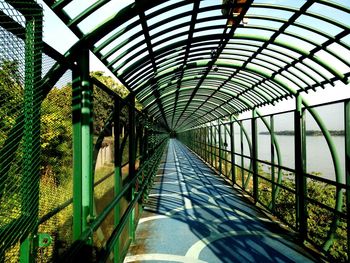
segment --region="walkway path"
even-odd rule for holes
[[[211,263],[220,262],[313,262],[312,257],[294,243],[290,234],[271,221],[250,203],[236,190],[219,177],[194,154],[179,142],[171,139],[164,157],[164,162],[159,170],[146,207],[140,220],[136,234],[136,241],[131,247],[124,262],[179,262],[198,263],[207,262]]]

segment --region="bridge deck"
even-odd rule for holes
[[[312,262],[318,261],[297,244],[291,233],[283,229],[269,219],[253,205],[246,200],[239,191],[235,189],[214,173],[210,168],[178,141],[170,140],[168,149],[164,156],[162,165],[159,170],[146,207],[140,220],[136,234],[136,241],[131,247],[124,262],[211,262]]]

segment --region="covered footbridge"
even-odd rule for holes
[[[335,261],[348,262],[350,227],[348,212],[350,205],[350,24],[350,2],[340,0],[287,0],[283,1],[261,0],[126,0],[36,0],[0,0],[0,262],[304,262]],[[47,34],[55,35],[62,45],[73,35],[76,40],[65,53],[58,52],[55,43],[44,40]],[[94,55],[112,77],[100,71],[91,72]],[[56,16],[70,34],[65,35],[49,21]]]

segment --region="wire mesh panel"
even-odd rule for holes
[[[114,136],[113,132],[114,110],[114,98],[98,87],[94,85],[93,94],[93,115],[94,123],[93,130],[94,152],[94,213],[98,216],[113,199],[114,195]],[[94,234],[94,246],[99,250],[101,250],[113,231],[114,225],[114,220],[113,213],[111,212]]]
[[[0,1],[0,15],[1,19],[0,28],[0,122],[0,216],[0,261],[17,262],[19,253],[20,241],[24,244],[22,249],[27,249],[24,239],[30,232],[35,232],[36,222],[38,215],[39,184],[40,152],[40,105],[42,98],[40,83],[41,76],[42,22],[42,14],[41,9],[35,2],[27,2],[25,7],[18,2],[11,2],[12,6],[4,1]]]
[[[5,14],[13,13],[17,14],[12,17],[19,25],[15,28],[22,32],[18,36],[6,30],[6,26],[10,26],[10,22],[5,24],[1,24],[0,31],[0,94],[0,149],[1,153],[0,162],[0,252],[0,261],[5,261],[14,262],[18,261],[19,243],[19,235],[10,235],[13,230],[12,225],[16,223],[21,217],[21,198],[19,190],[20,189],[22,169],[21,168],[23,145],[22,139],[23,117],[24,77],[24,69],[25,59],[24,54],[25,44],[23,40],[25,36],[25,32],[20,25],[25,23],[25,18],[14,10],[10,5],[1,0],[1,19],[9,17]]]
[[[40,218],[38,230],[41,233],[49,234],[52,240],[51,245],[43,248],[39,248],[37,262],[52,262],[55,258],[60,257],[63,253],[72,243],[72,192],[73,188],[72,167],[72,115],[71,111],[72,91],[72,76],[71,71],[67,71],[50,91],[42,103],[41,112],[41,149],[42,155],[40,181],[39,214]]]

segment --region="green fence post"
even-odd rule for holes
[[[244,158],[243,156],[244,152],[243,135],[243,125],[242,121],[239,121],[240,129],[240,140],[241,156],[241,172],[242,184],[242,188],[245,190],[244,172]]]
[[[218,169],[221,176],[222,172],[222,138],[221,131],[222,133],[220,122],[218,125],[218,135],[219,151],[219,169]]]
[[[233,184],[236,184],[236,175],[235,158],[235,151],[234,134],[234,124],[231,120],[230,125],[230,138],[231,156],[231,166],[232,180]]]
[[[73,70],[72,74],[73,79],[72,84],[72,110],[73,132],[73,239],[74,241],[78,240],[82,232],[82,226],[81,222],[82,214],[82,168],[81,164],[82,160],[81,151],[82,147],[81,140],[81,97],[80,72],[77,70]]]
[[[211,123],[209,128],[210,130],[210,142],[209,140],[210,146],[210,164],[213,168],[214,159],[214,155],[213,157],[214,152],[213,143],[214,145],[213,136],[213,127]]]
[[[350,254],[350,218],[349,214],[350,208],[350,100],[346,100],[344,104],[344,116],[345,138],[345,150],[346,178],[346,201],[347,221],[347,249],[348,257]]]
[[[202,157],[204,160],[205,158],[205,131],[203,127],[200,129],[202,130],[201,141]]]
[[[129,109],[129,171],[128,180],[132,180],[136,174],[135,168],[136,160],[136,133],[135,129],[136,129],[135,107],[135,97],[136,96],[132,95],[129,100],[130,104]],[[135,223],[135,209],[133,209],[129,221],[129,235],[133,242],[135,239],[135,232],[136,228]],[[135,185],[131,187],[130,196],[130,201],[131,203],[133,199],[134,201],[135,189]]]
[[[202,142],[203,146],[202,149],[203,147],[202,153],[203,151],[203,156],[202,156],[205,161],[206,159],[206,130],[204,126],[202,129],[202,137],[203,135]]]
[[[257,132],[258,134],[257,127],[257,116],[256,109],[253,109],[252,114],[252,121],[251,125],[252,133],[252,155],[253,181],[253,193],[254,203],[258,202],[258,161],[257,163],[258,155],[258,137]]]
[[[197,131],[197,152],[200,157],[201,155],[201,128],[198,128]]]
[[[294,119],[295,125],[295,164],[296,192],[296,211],[297,227],[299,231],[301,239],[305,239],[307,236],[307,227],[306,204],[305,198],[306,196],[306,184],[305,169],[306,163],[305,130],[305,123],[304,112],[302,108],[302,98],[300,94],[297,94],[296,99],[296,107]]]
[[[77,52],[76,57],[77,66],[73,72],[73,157],[73,229],[73,239],[77,240],[83,231],[84,231],[88,228],[89,222],[93,216],[93,199],[92,162],[93,162],[92,153],[92,86],[90,82],[89,69],[89,50],[85,48],[82,48]],[[92,243],[91,238],[88,243]]]
[[[122,154],[120,150],[120,132],[121,124],[120,126],[121,102],[117,99],[115,99],[114,104],[114,194],[115,198],[120,192],[122,187],[122,174],[121,170],[122,160]],[[114,210],[114,224],[116,228],[120,222],[121,214],[121,206],[119,201]],[[114,247],[114,262],[119,263],[121,255],[120,254],[120,244],[118,239]]]
[[[207,131],[206,127],[203,127],[203,135],[204,133],[203,137],[204,141],[203,140],[204,144],[204,157],[203,157],[206,162],[207,160]]]
[[[270,117],[270,134],[271,152],[271,177],[272,183],[271,187],[272,189],[272,193],[271,208],[272,212],[275,212],[275,204],[276,194],[275,175],[275,164],[274,166],[275,160],[275,156],[274,135],[274,117],[272,114]]]
[[[33,9],[25,11],[26,22],[25,27],[25,72],[24,95],[24,124],[22,177],[21,184],[21,212],[27,225],[25,231],[24,236],[21,240],[20,251],[20,262],[34,262],[36,253],[36,244],[34,244],[37,227],[36,225],[39,211],[39,196],[40,162],[40,119],[41,89],[40,85],[42,60],[42,9],[33,4]]]

